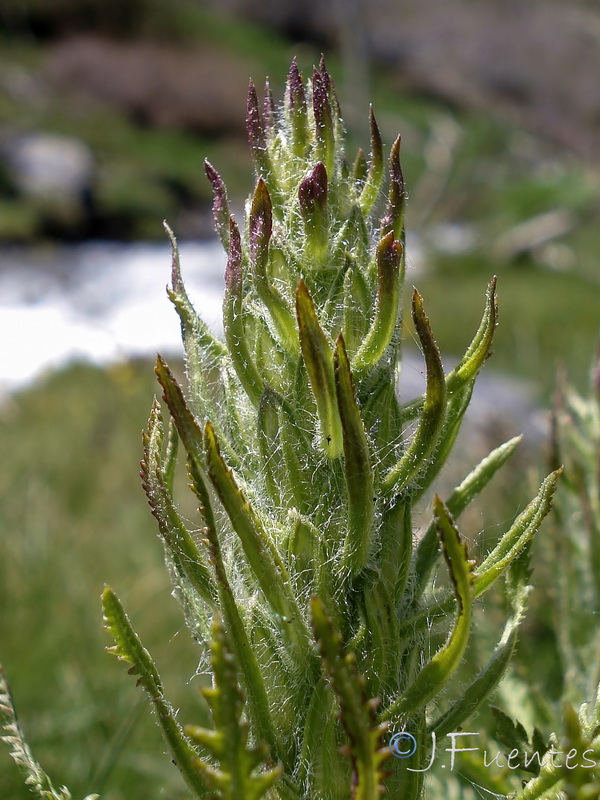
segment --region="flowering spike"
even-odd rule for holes
[[[402,239],[403,236],[406,197],[404,180],[400,162],[400,152],[401,138],[399,135],[393,144],[390,156],[389,168],[390,174],[390,184],[386,214],[382,221],[381,234],[383,236],[393,230],[395,239]]]
[[[212,206],[215,228],[225,250],[228,251],[229,247],[229,209],[226,188],[224,183],[220,175],[206,158],[204,164],[206,174],[213,188],[213,206]]]
[[[400,312],[404,270],[404,187],[398,138],[390,152],[388,204],[378,230],[373,215],[385,171],[380,132],[372,110],[369,160],[359,151],[352,173],[344,156],[342,123],[333,84],[323,59],[307,85],[294,61],[289,69],[284,106],[275,108],[268,83],[260,103],[253,83],[248,91],[247,128],[256,174],[243,232],[231,217],[223,180],[208,162],[204,168],[213,188],[215,225],[227,252],[222,341],[210,336],[193,311],[182,281],[174,235],[171,297],[182,319],[189,390],[185,394],[161,359],[156,370],[177,436],[165,447],[159,407],[155,404],[144,442],[143,482],[169,554],[176,589],[193,632],[213,651],[213,687],[204,691],[216,722],[213,732],[190,726],[184,731],[207,752],[194,751],[192,767],[219,800],[256,800],[268,793],[274,800],[337,797],[377,800],[385,782],[389,796],[422,800],[427,757],[427,720],[459,724],[502,673],[511,654],[508,639],[493,662],[440,719],[439,697],[461,661],[468,636],[471,602],[506,572],[510,596],[517,572],[523,585],[529,579],[519,557],[549,509],[559,472],[555,473],[474,574],[452,520],[481,491],[515,447],[513,442],[489,456],[449,497],[447,508],[437,499],[431,528],[415,553],[413,540],[416,503],[447,460],[479,371],[488,356],[497,316],[494,280],[489,285],[483,320],[463,359],[447,378],[418,291],[413,294],[412,317],[425,359],[427,386],[423,397],[401,407],[395,394],[401,361]],[[418,747],[409,768],[386,773],[375,696],[381,695],[381,717],[414,732]],[[198,497],[200,520],[188,529],[173,497],[175,441],[185,450],[191,487]],[[455,591],[436,589],[430,577],[439,554],[439,537]],[[456,617],[446,644],[438,649],[437,616]],[[184,769],[191,741],[175,739],[176,759]],[[345,730],[354,778],[339,751]],[[280,758],[284,776],[275,788],[273,765]],[[514,641],[519,612],[507,630]],[[249,698],[244,716],[239,690]],[[215,611],[214,636],[207,623]],[[270,745],[270,762],[260,742]]]

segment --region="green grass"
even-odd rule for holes
[[[89,366],[76,366],[48,378],[39,386],[4,401],[0,413],[0,492],[3,499],[0,511],[0,657],[12,685],[19,713],[33,750],[58,783],[68,784],[76,799],[95,789],[107,800],[125,800],[132,797],[159,798],[161,786],[171,799],[187,796],[175,770],[158,755],[164,750],[158,730],[132,681],[124,680],[121,666],[103,650],[110,642],[101,625],[100,596],[104,583],[109,581],[126,600],[131,614],[158,658],[168,686],[170,674],[179,678],[170,691],[187,721],[203,720],[205,711],[196,691],[196,649],[181,621],[164,566],[161,546],[138,479],[141,437],[154,387],[151,364],[141,363],[114,367],[105,372]],[[0,797],[21,800],[31,796],[3,747],[0,751]],[[189,675],[190,683],[181,690],[180,674]]]

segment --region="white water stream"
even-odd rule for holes
[[[182,352],[179,322],[173,307],[166,296],[165,288],[170,279],[171,253],[168,244],[123,244],[95,242],[73,246],[33,250],[17,248],[0,252],[0,388],[5,391],[25,386],[48,369],[56,368],[78,359],[86,359],[96,363],[105,363],[132,356],[153,355],[158,351],[168,354]],[[220,331],[225,256],[219,242],[204,243],[182,243],[180,247],[181,261],[188,292],[198,311],[214,330]]]
[[[102,364],[138,356],[154,357],[158,351],[166,356],[182,354],[179,319],[164,290],[170,280],[171,254],[169,244],[89,242],[83,244],[42,249],[16,248],[0,250],[0,394],[27,386],[46,371],[63,366],[74,360],[86,360]],[[536,426],[530,387],[514,379],[495,375],[486,368],[478,380],[469,413],[472,428],[489,429],[500,422],[510,435]],[[215,332],[222,333],[221,313],[225,255],[219,242],[180,242],[181,267],[188,292],[198,312]],[[411,399],[424,390],[424,367],[420,353],[408,350],[405,355],[399,389],[404,400]],[[453,358],[446,358],[446,369],[452,368]]]

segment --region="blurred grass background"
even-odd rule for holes
[[[77,203],[23,191],[6,162],[0,162],[0,242],[25,245],[98,237],[129,239],[162,237],[161,219],[167,217],[181,236],[206,236],[210,228],[210,192],[201,167],[206,156],[221,172],[238,207],[251,187],[251,166],[244,142],[245,80],[269,75],[279,98],[291,56],[297,55],[305,74],[324,50],[350,122],[349,149],[368,148],[366,105],[371,98],[387,144],[401,131],[404,171],[410,195],[408,222],[409,280],[422,291],[435,333],[445,353],[461,353],[480,318],[486,282],[496,272],[501,310],[492,367],[535,383],[540,403],[548,402],[557,363],[565,364],[570,380],[583,389],[600,324],[598,152],[585,147],[586,140],[525,112],[539,105],[537,94],[522,102],[519,114],[491,92],[486,101],[452,91],[410,71],[411,52],[398,25],[398,60],[364,41],[349,14],[361,4],[346,4],[347,26],[332,2],[320,28],[317,14],[273,15],[271,28],[243,2],[217,4],[187,0],[105,0],[6,0],[0,11],[0,149],[20,136],[41,131],[75,138],[93,153],[94,177]],[[187,796],[175,771],[156,755],[164,749],[152,720],[123,668],[102,651],[107,642],[99,620],[99,594],[106,581],[120,594],[148,646],[153,649],[183,721],[197,721],[205,713],[193,678],[197,657],[171,593],[155,528],[139,483],[140,437],[155,389],[150,363],[138,362],[102,370],[79,364],[3,401],[0,407],[0,653],[35,754],[57,781],[71,786],[75,798],[96,790],[109,800]],[[147,80],[139,79],[144,95],[102,93],[83,68],[91,57],[111,71],[99,77],[108,87],[127,83],[126,64],[145,65],[151,79],[162,71],[175,74],[183,99],[169,103],[174,83],[159,85],[148,94]],[[29,796],[4,750],[0,748],[0,797],[21,800]],[[516,473],[486,506],[501,514],[524,501],[523,476]],[[592,5],[583,2],[572,5],[588,20],[600,20]],[[386,2],[370,7],[385,25]],[[361,54],[352,64],[352,46]],[[565,70],[564,85],[575,79]],[[599,29],[587,24],[589,37]]]

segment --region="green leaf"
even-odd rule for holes
[[[341,300],[343,311],[342,327],[347,349],[349,353],[355,352],[364,340],[368,330],[369,320],[372,304],[372,292],[356,258],[348,252],[344,255],[346,267],[342,285],[343,293]]]
[[[496,727],[496,737],[499,742],[510,750],[515,748],[521,751],[528,746],[529,742],[525,727],[518,721],[513,721],[506,713],[496,706],[491,706],[490,708],[495,719]]]
[[[288,403],[279,397],[281,402],[280,415],[280,436],[285,467],[281,478],[287,481],[293,500],[293,505],[302,513],[309,513],[311,502],[311,496],[310,478],[304,466],[311,451],[311,445],[305,431],[302,429],[299,417],[294,414]]]
[[[379,800],[383,787],[384,773],[381,765],[391,755],[389,749],[382,746],[382,737],[387,725],[377,725],[375,711],[376,701],[365,698],[364,681],[358,672],[354,655],[344,653],[340,634],[336,631],[321,602],[316,596],[311,599],[311,615],[313,628],[325,668],[330,678],[340,706],[340,719],[349,741],[345,750],[351,761],[353,770],[352,793],[353,800]]]
[[[389,162],[390,184],[386,213],[382,221],[380,234],[382,238],[392,232],[394,240],[403,240],[406,199],[404,180],[400,162],[400,153],[401,137],[398,136],[391,149]]]
[[[537,495],[519,516],[511,527],[502,537],[498,543],[479,566],[474,577],[475,597],[479,596],[488,589],[506,569],[510,563],[514,560],[533,537],[551,508],[553,496],[559,479],[562,473],[562,467],[549,475],[543,482]]]
[[[135,632],[118,599],[110,587],[106,587],[103,592],[102,599],[105,626],[115,640],[115,646],[107,649],[119,659],[131,665],[129,673],[138,676],[137,684],[143,687],[155,707],[158,721],[173,757],[187,784],[196,797],[206,797],[206,786],[195,768],[195,764],[198,754],[184,734],[172,708],[165,698],[161,680],[153,660]]]
[[[259,800],[279,779],[283,771],[282,764],[270,770],[264,769],[268,756],[268,748],[263,744],[248,748],[249,725],[242,719],[244,698],[239,686],[237,665],[223,624],[219,616],[215,614],[212,627],[211,658],[213,673],[213,687],[201,690],[210,707],[215,730],[210,730],[195,726],[186,726],[185,733],[193,740],[206,749],[220,763],[217,768],[201,758],[194,759],[194,765],[209,788],[217,793],[217,797],[223,800]],[[262,766],[264,771],[256,774],[256,769]]]
[[[396,495],[387,502],[381,513],[381,524],[380,528],[381,550],[378,560],[382,580],[392,594],[396,606],[401,603],[403,595],[409,575],[410,562],[413,543],[412,507],[410,502],[405,500],[400,495]]]
[[[211,606],[217,602],[217,590],[212,574],[192,537],[174,506],[171,494],[167,489],[162,458],[163,430],[159,403],[155,399],[147,427],[143,437],[144,453],[141,468],[142,485],[146,493],[151,510],[157,520],[160,532],[178,574],[187,580],[199,597]]]
[[[257,406],[264,391],[264,382],[258,370],[250,351],[248,337],[245,328],[245,322],[246,312],[243,293],[243,262],[241,240],[239,230],[234,220],[230,217],[230,232],[228,256],[225,278],[225,289],[223,305],[223,320],[226,342],[233,365],[242,385],[253,405]]]
[[[370,328],[352,361],[353,370],[359,372],[373,366],[382,358],[394,335],[398,324],[400,311],[400,292],[402,284],[403,247],[401,241],[395,241],[392,231],[380,240],[376,253],[378,276],[378,289],[375,314]]]
[[[511,457],[523,436],[518,436],[511,439],[490,452],[488,456],[479,463],[452,492],[444,504],[456,520],[472,501],[488,484],[500,468]],[[417,581],[416,592],[417,596],[424,589],[427,579],[437,559],[439,552],[439,544],[434,521],[432,521],[417,548],[414,560],[414,571]]]
[[[329,458],[339,458],[343,449],[343,432],[338,407],[335,383],[333,352],[319,323],[312,300],[305,283],[302,279],[298,285],[296,295],[296,304],[301,350],[314,397],[321,426],[323,447]]]
[[[196,419],[186,404],[181,388],[164,361],[159,354],[156,361],[155,372],[163,391],[163,398],[168,407],[177,429],[178,433],[190,460],[197,483],[197,489],[201,494],[205,514],[211,514],[211,505],[205,478],[202,432]],[[212,520],[210,524],[215,524]]]
[[[359,203],[364,215],[368,215],[378,197],[382,182],[383,172],[383,147],[380,132],[375,117],[372,106],[371,105],[370,110],[371,146],[371,155],[369,169],[359,199]]]
[[[346,789],[345,798],[349,795],[347,788],[351,779],[348,759],[341,757],[335,698],[328,681],[322,676],[314,688],[311,696],[302,731],[302,744],[298,766],[298,784],[307,787],[302,797],[334,797],[339,794],[341,786]]]
[[[495,737],[508,751],[516,750],[524,756],[519,765],[521,769],[538,776],[543,768],[543,757],[550,748],[550,743],[543,738],[539,730],[535,727],[530,743],[524,726],[518,720],[514,721],[503,711],[498,707],[490,706],[495,722]],[[579,738],[577,750],[582,754],[585,750],[587,745],[583,744]]]
[[[368,173],[368,166],[364,152],[362,148],[358,148],[354,163],[352,169],[352,176],[356,182],[360,184],[366,181]]]
[[[472,564],[468,558],[466,550],[451,516],[437,495],[434,502],[434,517],[444,556],[447,563],[457,603],[457,614],[454,626],[446,643],[421,670],[414,681],[397,700],[390,705],[381,716],[384,721],[409,716],[423,707],[439,693],[458,667],[464,653],[470,633],[473,595]]]
[[[488,285],[486,293],[486,303],[481,323],[471,343],[457,367],[446,376],[446,392],[454,408],[454,414],[461,418],[466,408],[473,385],[479,371],[489,356],[498,315],[496,291],[496,281],[495,276]],[[404,418],[407,422],[417,417],[422,409],[427,395],[405,404],[401,409]],[[441,453],[439,457],[435,459],[435,463],[443,463],[443,457]],[[468,398],[465,404],[460,398],[465,396]],[[458,402],[454,401],[454,397],[458,398]]]
[[[206,158],[204,164],[206,175],[210,182],[213,190],[213,204],[212,209],[215,229],[226,252],[229,250],[229,235],[230,215],[226,187],[220,175]]]
[[[181,273],[179,253],[176,238],[168,225],[164,222],[164,227],[170,241],[172,250],[172,265],[171,288],[167,288],[168,295],[180,318],[183,342],[186,355],[186,363],[190,376],[190,381],[195,385],[204,386],[203,368],[203,354],[207,355],[211,363],[217,363],[223,358],[227,356],[227,349],[223,343],[213,336],[206,325],[194,309],[185,288]]]
[[[480,326],[463,357],[457,366],[447,377],[447,388],[449,394],[457,390],[462,386],[473,381],[490,354],[490,350],[498,317],[498,306],[496,292],[496,277],[494,276],[488,285],[486,293],[486,305]]]
[[[449,457],[461,427],[464,416],[470,403],[474,386],[472,382],[447,397],[446,411],[437,442],[428,460],[420,474],[412,496],[412,501],[416,502],[429,488],[447,461]]]
[[[161,469],[163,481],[168,492],[173,497],[175,474],[177,460],[179,440],[174,420],[170,417],[168,426],[166,450]]]
[[[413,294],[412,309],[413,319],[424,353],[427,370],[427,388],[423,408],[417,429],[409,446],[395,466],[387,474],[381,483],[382,492],[386,494],[393,492],[400,493],[417,477],[436,445],[444,419],[446,400],[446,387],[440,354],[429,325],[429,321],[423,310],[422,298],[415,288]]]
[[[287,476],[280,438],[280,406],[275,392],[266,387],[258,409],[257,420],[258,442],[261,458],[261,468],[267,490],[271,501],[274,507],[280,509],[289,504],[291,497],[286,480]]]
[[[562,468],[552,473],[544,480],[536,497],[518,517],[513,525],[503,536],[495,547],[473,574],[474,586],[474,597],[478,598],[485,593],[519,556],[532,540],[541,523],[552,507],[552,498],[562,472]],[[425,628],[432,617],[441,617],[449,612],[453,604],[453,596],[440,594],[431,604],[420,608],[417,613],[403,621],[400,630],[402,635],[409,631],[415,633]]]
[[[334,358],[336,388],[339,412],[343,433],[344,462],[347,492],[348,512],[348,530],[344,544],[342,564],[349,569],[350,575],[354,576],[363,569],[369,557],[372,543],[372,530],[374,507],[374,490],[369,448],[361,414],[356,401],[353,380],[343,338],[341,333],[336,343]]]
[[[472,682],[463,690],[461,695],[443,715],[439,717],[428,726],[428,731],[434,731],[438,738],[443,736],[450,732],[460,730],[462,725],[489,697],[497,687],[504,676],[512,659],[517,641],[518,628],[523,618],[526,602],[530,587],[522,583],[515,590],[514,604],[513,611],[507,622],[501,638],[488,664],[483,668]]]
[[[283,562],[275,545],[252,506],[244,496],[222,458],[212,425],[207,421],[204,436],[207,455],[208,473],[236,533],[240,540],[248,563],[251,568],[264,595],[275,614],[280,627],[291,641],[296,651],[296,657],[306,661],[309,651],[309,637],[301,614],[291,589],[290,580]]]
[[[253,271],[254,285],[259,296],[270,313],[284,348],[296,358],[299,353],[299,347],[294,316],[291,308],[275,287],[268,270],[270,254],[269,245],[272,235],[273,222],[272,218],[273,210],[270,196],[265,183],[261,177],[256,185],[249,216],[251,265]]]
[[[221,554],[221,549],[204,469],[204,449],[201,432],[197,422],[187,407],[180,388],[163,360],[158,356],[156,372],[160,383],[164,390],[164,397],[176,425],[180,437],[188,455],[188,466],[194,490],[200,502],[199,511],[206,525],[205,532],[210,544],[211,557],[215,570],[220,602],[224,612],[227,625],[232,633],[239,661],[243,668],[253,721],[260,736],[275,748],[276,739],[270,719],[268,700],[262,678],[254,654],[251,650],[235,599],[226,574]]]
[[[211,558],[215,571],[220,603],[242,671],[248,697],[251,717],[257,735],[269,744],[275,753],[281,753],[281,747],[271,719],[269,700],[256,656],[250,644],[237,603],[226,573],[214,518],[210,504],[209,496],[202,479],[194,468],[193,462],[189,458],[188,463],[193,488],[200,502],[199,510],[206,524],[204,531],[209,543]]]
[[[396,684],[400,668],[403,651],[403,643],[400,638],[397,611],[397,604],[394,599],[393,588],[378,580],[371,581],[367,579],[362,593],[364,606],[361,612],[364,622],[366,637],[363,647],[364,655],[361,665],[371,695],[379,695],[389,687]]]

